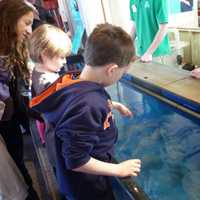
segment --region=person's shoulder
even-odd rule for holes
[[[31,77],[32,79],[40,77],[42,73],[36,70],[38,69],[34,68],[32,72],[32,76]]]
[[[7,56],[1,56],[0,54],[0,67],[4,65],[6,61],[6,59],[9,57]]]
[[[81,100],[83,103],[84,101],[86,106],[87,105],[93,109],[105,109],[103,108],[107,107],[107,102],[109,98],[108,94],[103,90],[94,90],[87,92],[82,95]]]
[[[6,61],[8,57],[9,56],[0,56],[0,81],[4,80],[4,81],[8,80],[10,72],[9,74],[9,71],[6,66]]]
[[[1,56],[0,57],[0,70],[2,70],[5,66],[5,58]]]

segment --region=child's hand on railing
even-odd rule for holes
[[[139,172],[140,174],[141,166],[141,160],[137,159],[130,159],[132,160],[127,160],[122,162],[118,164],[117,163],[118,177],[123,177],[134,176],[138,176]]]

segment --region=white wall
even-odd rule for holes
[[[168,26],[171,27],[175,28],[179,27],[184,28],[188,27],[189,29],[189,27],[193,28],[194,27],[198,27],[198,17],[197,10],[192,10],[194,11],[184,12],[180,13],[171,15],[169,17],[169,21]]]
[[[111,20],[108,22],[120,26],[129,32],[130,30],[131,25],[130,22],[131,22],[130,20],[129,5],[129,1],[131,0],[104,0],[103,2],[104,4],[108,4],[110,8],[110,15]]]
[[[191,27],[191,28],[195,27],[198,27],[198,0],[193,0],[193,11],[179,13],[177,14],[173,14],[169,16],[169,26],[172,27],[181,27],[185,28],[188,27],[186,28]]]
[[[86,32],[88,36],[89,35],[97,24],[101,23],[105,23],[105,20],[102,7],[101,0],[78,0],[77,2],[79,7],[80,13],[84,24],[86,28]]]
[[[90,34],[93,29],[97,24],[106,22],[114,24],[122,27],[126,30],[129,31],[131,26],[130,25],[129,4],[129,0],[77,0],[82,18],[86,29],[87,34]]]

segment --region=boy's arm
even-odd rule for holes
[[[112,107],[120,112],[120,114],[121,114],[128,117],[132,117],[133,115],[133,114],[129,108],[122,104],[118,102],[112,101]]]
[[[156,16],[155,20],[157,20],[159,25],[159,28],[151,44],[147,50],[141,58],[141,61],[146,62],[151,62],[152,60],[152,56],[155,51],[162,41],[166,34],[168,29],[168,5],[167,0],[157,0],[155,6],[155,10]]]
[[[141,58],[141,61],[144,62],[151,62],[152,60],[152,55],[162,41],[165,36],[167,33],[168,28],[167,23],[163,23],[165,24],[160,24],[159,27],[159,29],[153,41],[147,50]]]
[[[118,164],[109,163],[101,161],[98,160],[91,157],[88,162],[81,166],[77,168],[73,169],[73,171],[87,173],[97,175],[112,176],[123,177],[132,176],[136,176],[139,174],[141,166],[141,161],[138,159],[134,159],[125,161]]]
[[[130,176],[135,176],[139,173],[140,169],[141,161],[136,159],[137,160],[131,160],[125,161],[119,164],[115,164],[109,163],[95,159],[91,155],[96,144],[100,143],[100,139],[98,134],[95,133],[102,130],[102,118],[101,113],[98,113],[94,108],[86,106],[82,107],[77,104],[77,113],[70,117],[67,114],[74,112],[74,111],[70,109],[65,112],[65,116],[68,116],[67,118],[63,118],[59,127],[63,127],[57,130],[56,135],[61,142],[62,155],[65,163],[66,169],[75,171],[80,172],[94,174],[98,175],[117,176],[123,177]]]

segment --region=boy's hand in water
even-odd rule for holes
[[[117,167],[118,167],[118,177],[123,177],[134,176],[138,176],[139,172],[140,174],[141,166],[141,160],[137,159],[130,159],[132,160],[127,160],[120,163],[119,163]]]
[[[128,117],[132,117],[133,115],[133,114],[129,108],[122,104],[118,102],[112,101],[112,107],[119,111],[121,115],[127,116]]]

